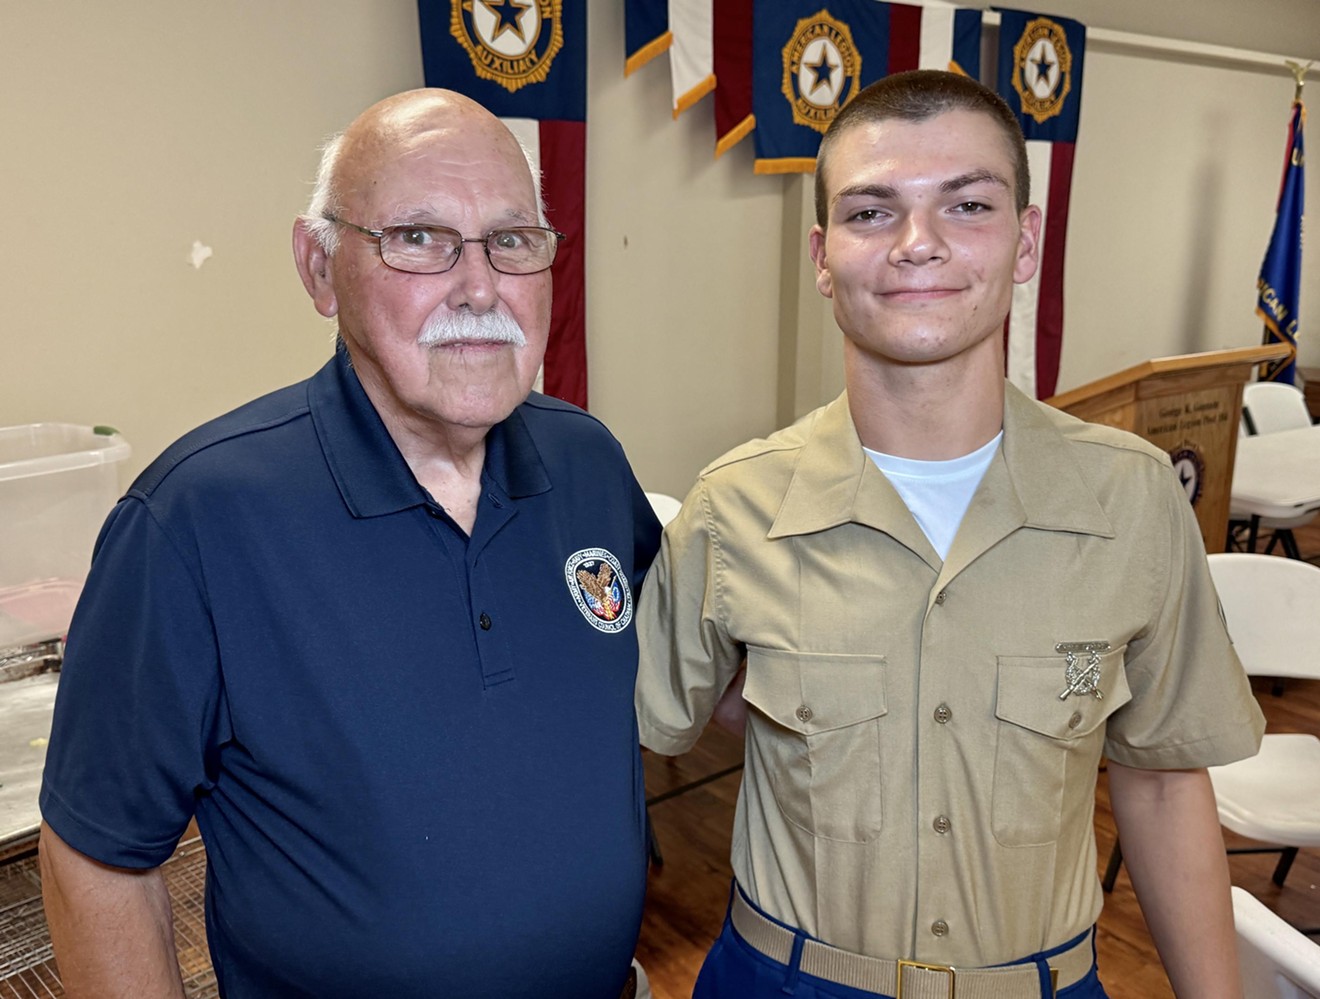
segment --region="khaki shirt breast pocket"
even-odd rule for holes
[[[887,712],[884,656],[808,653],[748,647],[747,677],[743,697],[754,709],[748,716],[749,766],[762,782],[768,782],[781,812],[792,823],[818,838],[864,843],[876,837],[881,830],[883,781],[880,754],[880,720]]]
[[[1048,657],[999,657],[995,713],[998,720],[993,783],[992,824],[995,837],[1004,846],[1035,846],[1053,843],[1059,838],[1065,806],[1065,782],[1071,774],[1086,774],[1083,800],[1092,799],[1094,773],[1104,746],[1104,720],[1132,699],[1124,668],[1125,646],[1100,654],[1098,697],[1088,692],[1074,692],[1062,697],[1068,686],[1063,653]]]

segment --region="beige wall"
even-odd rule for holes
[[[228,0],[212,3],[128,0],[107,4],[13,0],[0,5],[0,166],[6,189],[0,275],[6,318],[0,337],[0,426],[48,420],[117,425],[135,446],[134,473],[179,433],[249,398],[307,375],[328,355],[330,330],[307,302],[288,253],[290,222],[305,200],[319,141],[374,99],[421,83],[415,0]],[[838,344],[824,304],[813,298],[801,235],[811,214],[803,180],[752,176],[750,141],[715,162],[709,102],[672,122],[664,58],[623,80],[621,2],[591,0],[588,190],[589,345],[592,407],[623,440],[646,486],[681,494],[705,460],[832,393],[839,377]],[[1284,75],[1093,48],[1088,60],[1069,258],[1063,388],[1153,355],[1255,341],[1250,302],[1271,219],[1291,86]],[[1304,56],[1320,54],[1320,6],[1309,0],[1257,4],[1060,0],[1049,9],[1101,26]],[[1306,258],[1303,360],[1320,365],[1320,251]],[[198,268],[189,258],[195,240],[213,252]]]

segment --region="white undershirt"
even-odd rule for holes
[[[900,458],[865,448],[863,449],[896,490],[941,559],[945,559],[970,502],[1002,440],[1002,431],[976,451],[954,459],[934,461]]]

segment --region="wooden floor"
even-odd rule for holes
[[[653,867],[638,956],[650,978],[655,999],[687,999],[704,954],[721,926],[731,878],[728,856],[731,822],[741,774],[736,772],[651,807],[651,814],[664,859],[663,866]],[[1098,947],[1101,975],[1111,999],[1171,999],[1172,992],[1164,975],[1125,871],[1120,877],[1099,921]],[[1302,850],[1281,890],[1270,882],[1277,855],[1231,855],[1231,879],[1296,926],[1320,927],[1320,850]],[[646,753],[647,794],[654,797],[677,786],[722,770],[742,760],[742,741],[712,725],[692,752],[675,760]],[[1270,732],[1320,732],[1320,681],[1289,681],[1282,697],[1273,697],[1268,682],[1254,681]],[[1114,826],[1103,772],[1098,785],[1096,831],[1100,862],[1103,866],[1114,841]],[[1320,563],[1320,525],[1296,532],[1300,549],[1307,560]],[[1230,846],[1250,844],[1227,833]]]

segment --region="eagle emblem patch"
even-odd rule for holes
[[[524,86],[544,81],[549,73],[552,62],[563,46],[562,0],[451,0],[451,34],[467,53],[478,77],[495,83],[512,93]]]
[[[627,579],[617,558],[608,550],[601,548],[590,548],[576,551],[565,563],[565,580],[575,603],[587,622],[601,632],[614,633],[624,630],[631,621],[633,610],[633,599]]]

